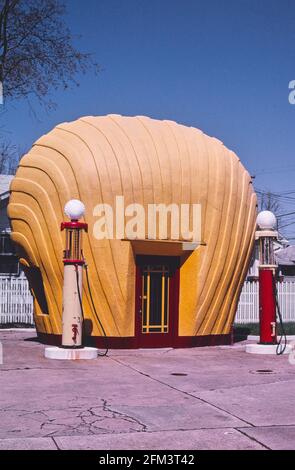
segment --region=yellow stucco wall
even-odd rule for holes
[[[63,263],[62,265],[63,235],[60,231],[60,222],[64,220],[63,209],[65,203],[72,198],[82,199],[86,207],[85,221],[89,224],[89,232],[84,237],[84,253],[88,263],[94,299],[102,322],[109,336],[134,336],[134,309],[135,271],[134,254],[130,242],[118,240],[98,240],[93,237],[93,225],[97,219],[93,214],[93,207],[102,202],[114,205],[115,195],[124,195],[126,205],[135,202],[145,206],[151,203],[200,203],[202,208],[202,241],[206,243],[192,253],[181,266],[180,279],[179,335],[186,336],[228,333],[233,320],[240,290],[246,271],[253,243],[256,215],[256,198],[249,175],[235,154],[229,150],[218,140],[207,136],[197,129],[183,126],[171,121],[159,121],[143,117],[124,117],[116,115],[98,117],[84,117],[74,122],[61,124],[37,141],[28,154],[23,157],[11,186],[11,196],[8,211],[12,226],[12,238],[17,243],[20,256],[26,266],[32,289],[36,292],[35,307],[35,320],[39,332],[61,334]],[[101,335],[99,323],[90,310],[89,294],[85,285],[83,302],[86,318],[92,319],[93,327],[92,335]],[[47,303],[39,292],[42,280]]]

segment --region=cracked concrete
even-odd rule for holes
[[[295,367],[289,364],[287,357],[264,357],[245,354],[244,344],[227,347],[151,350],[112,350],[107,357],[101,357],[92,361],[57,361],[44,359],[44,345],[37,343],[34,331],[3,331],[0,334],[4,352],[4,364],[0,366],[0,449],[195,449],[295,449]],[[258,374],[258,369],[271,369],[271,374]]]
[[[34,410],[32,404],[28,403],[26,408],[24,403],[20,407],[14,406],[0,409],[0,420],[1,424],[0,435],[0,439],[9,438],[16,435],[19,437],[35,437],[39,436],[50,437],[66,435],[86,435],[119,432],[138,432],[147,430],[145,424],[141,423],[136,417],[132,417],[121,411],[114,410],[110,407],[105,399],[89,400],[85,399],[85,403],[79,403],[79,398],[77,398],[78,405],[73,405],[73,400],[66,403],[60,406],[46,407]]]

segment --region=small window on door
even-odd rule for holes
[[[155,333],[169,333],[169,284],[170,280],[169,273],[169,266],[162,264],[157,265],[144,265],[142,271],[142,334]]]

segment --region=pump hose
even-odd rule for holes
[[[85,262],[84,268],[85,266],[87,284],[90,296],[92,307],[100,326],[102,331],[104,335],[105,341],[105,353],[100,355],[105,356],[108,354],[109,347],[108,349],[107,339],[107,335],[102,323],[97,312],[94,302],[90,285],[88,273],[88,266]]]
[[[285,352],[287,345],[287,338],[286,333],[284,327],[282,316],[278,299],[278,294],[275,277],[274,279],[273,277],[273,286],[275,298],[276,308],[276,310],[280,325],[281,329],[281,334],[277,345],[276,352],[277,355],[281,355]]]
[[[92,307],[100,326],[105,338],[105,351],[103,354],[99,354],[99,356],[104,357],[102,356],[107,356],[109,349],[108,350],[107,340],[107,336],[104,328],[97,313],[93,299],[91,290],[90,285],[88,273],[88,267],[86,263],[84,265],[86,273],[87,284],[91,301]],[[75,265],[76,274],[76,278],[77,288],[80,306],[83,320],[83,324],[84,322],[84,314],[82,300],[79,284],[79,278],[78,267],[79,266]]]

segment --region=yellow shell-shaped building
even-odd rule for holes
[[[36,328],[40,338],[50,343],[58,343],[61,335],[64,237],[59,225],[65,218],[62,210],[69,199],[81,199],[87,208],[84,219],[90,227],[83,239],[83,252],[88,265],[89,280],[96,311],[92,309],[87,282],[83,283],[83,306],[85,321],[85,334],[99,346],[104,345],[102,323],[109,347],[134,347],[169,346],[178,347],[228,343],[240,292],[247,270],[253,244],[256,219],[256,198],[249,175],[236,155],[215,138],[208,137],[199,130],[169,121],[160,121],[141,116],[131,117],[110,115],[95,117],[84,117],[74,122],[61,124],[39,139],[22,159],[11,185],[11,194],[8,212],[12,227],[12,237],[29,280],[34,299]],[[198,243],[189,243],[184,236],[149,239],[147,231],[140,238],[133,240],[127,237],[98,239],[93,233],[97,219],[96,205],[104,203],[114,208],[116,196],[123,196],[125,205],[140,204],[146,210],[149,204],[199,205],[201,213],[200,238]]]

